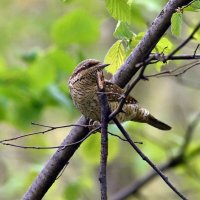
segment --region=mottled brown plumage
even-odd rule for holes
[[[80,111],[84,115],[88,118],[99,122],[101,118],[100,113],[100,106],[97,93],[98,92],[97,85],[97,71],[103,70],[109,64],[104,64],[97,60],[93,59],[89,59],[83,61],[77,66],[69,80],[70,93],[72,97],[74,104]],[[158,120],[151,115],[148,110],[140,107],[135,99],[129,95],[127,98],[125,103],[123,107],[123,112],[121,112],[117,115],[117,119],[121,122],[128,121],[135,121],[140,122],[147,123],[159,129],[164,130],[170,130],[171,127]],[[105,89],[108,99],[109,104],[112,112],[118,107],[118,106],[121,95],[124,93],[124,90],[115,84],[105,80]]]

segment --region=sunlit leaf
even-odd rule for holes
[[[173,45],[171,41],[165,37],[162,37],[157,44],[153,51],[153,52],[164,53],[170,53],[170,52],[172,49]]]
[[[200,42],[200,32],[196,32],[194,36],[195,39],[199,42]]]
[[[127,0],[106,0],[106,7],[112,17],[118,20],[125,22],[129,22],[130,20],[130,7],[127,2]]]
[[[113,74],[116,72],[123,63],[126,57],[126,53],[124,47],[122,43],[122,40],[118,40],[117,42],[113,44],[113,45],[109,50],[105,57],[104,62],[105,63],[111,64],[105,69],[109,72]]]
[[[193,2],[190,6],[195,9],[200,9],[200,0],[197,0]]]
[[[113,34],[117,39],[121,39],[121,40],[125,39],[129,39],[128,40],[132,38],[133,34],[131,30],[130,31],[130,27],[127,23],[119,21],[118,22],[116,28]]]
[[[143,37],[145,33],[143,32],[138,33],[137,35],[133,35],[130,45],[132,48],[136,47],[140,41]]]
[[[182,26],[182,19],[183,15],[181,11],[178,11],[172,15],[171,22],[171,31],[173,35],[178,36],[181,34]]]

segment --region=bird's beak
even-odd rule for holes
[[[111,64],[100,64],[99,67],[100,69],[104,69],[106,67],[110,65]]]

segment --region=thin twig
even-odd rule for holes
[[[65,166],[64,166],[62,170],[58,175],[56,178],[57,181],[60,177],[61,177],[69,163],[68,161]]]
[[[169,54],[166,59],[167,60],[175,54],[182,48],[192,39],[193,39],[193,37],[200,27],[200,21],[196,26],[193,31],[187,39],[183,41],[180,45]]]
[[[116,134],[114,134],[110,132],[107,133],[113,136],[118,138],[123,141],[128,142],[127,139],[125,139],[120,136]],[[135,141],[133,142],[136,144],[143,144],[143,142]]]
[[[31,122],[31,126],[32,125],[48,128],[55,129],[66,128],[74,126],[76,126],[80,127],[78,126],[86,128],[93,126],[89,124],[87,125],[77,124],[73,124],[58,126],[53,126],[41,124],[33,122]]]
[[[116,134],[114,134],[108,131],[108,135],[109,133],[110,135],[118,138],[123,141],[127,142],[127,140]]]
[[[115,110],[110,114],[109,119],[111,119],[116,116],[120,111],[121,113],[124,104],[126,100],[126,99],[131,91],[135,86],[141,79],[147,80],[147,76],[144,76],[144,72],[146,67],[151,61],[155,60],[156,56],[156,54],[150,55],[147,59],[142,62],[138,63],[136,66],[136,68],[141,68],[141,70],[138,76],[133,83],[129,85],[124,93],[121,97],[121,99],[118,106],[116,110]],[[185,46],[193,37],[196,32],[197,32],[200,27],[200,23],[199,22],[193,31],[187,39],[182,42],[179,46],[168,55],[163,58],[163,62],[165,62],[168,60],[173,58],[175,53]],[[193,58],[190,59],[199,59],[199,57],[194,52]],[[187,69],[182,73],[185,73],[188,69]],[[196,53],[197,49],[197,47],[195,51]],[[190,69],[191,68],[193,67],[188,68]],[[180,74],[175,75],[176,76]],[[162,54],[163,56],[163,53]]]
[[[200,113],[199,113],[190,124],[189,124],[185,134],[184,141],[180,149],[178,154],[172,158],[171,158],[168,160],[163,164],[158,167],[161,171],[166,171],[172,168],[179,166],[185,162],[184,155],[185,157],[187,147],[188,147],[191,142],[192,137],[194,133],[194,131],[196,127],[199,122],[200,118]],[[123,188],[112,196],[111,199],[112,200],[122,200],[127,198],[132,195],[136,193],[147,184],[151,181],[158,175],[156,171],[151,171],[143,177],[135,181],[127,187]],[[199,155],[200,147],[198,147],[192,151],[187,157],[189,157],[189,159],[192,157],[196,156],[194,155]]]
[[[148,64],[154,64],[159,61],[164,62],[162,63],[166,63],[166,61],[173,60],[196,60],[200,59],[200,55],[195,53],[197,51],[197,47],[194,52],[194,54],[190,55],[191,54],[186,54],[174,55],[170,57],[169,57],[166,55],[159,53],[155,53],[151,54],[155,56],[154,57],[150,63]]]
[[[86,139],[92,134],[99,130],[100,129],[100,125],[99,127],[97,127],[94,129],[93,129],[90,131],[89,132],[85,137],[75,143],[64,145],[61,150],[63,150],[70,145],[71,146],[77,143],[77,144],[80,143],[81,143]]]
[[[63,147],[65,146],[50,146],[46,147],[36,146],[26,146],[18,145],[10,143],[2,142],[1,144],[6,146],[10,146],[18,148],[27,149],[34,149],[38,150],[51,149],[58,149]],[[73,145],[75,144],[71,144],[69,146]]]
[[[110,109],[108,104],[107,95],[103,92],[105,92],[105,87],[103,73],[101,70],[101,72],[97,72],[97,84],[99,92],[102,92],[98,94],[101,110],[101,156],[100,171],[99,176],[101,195],[101,200],[107,200],[107,165],[108,147],[108,135],[107,131],[109,120]]]
[[[159,167],[156,167],[152,161],[145,155],[144,154],[137,146],[132,140],[128,134],[123,127],[115,117],[113,120],[126,139],[127,139],[129,143],[134,149],[142,158],[144,160],[152,167],[157,174],[159,174],[159,175],[172,190],[180,197],[184,200],[188,200],[187,199],[182,193],[177,190],[169,180],[168,177],[165,176],[158,168]]]
[[[170,20],[172,15],[177,7],[181,7],[191,1],[189,0],[170,0],[165,6],[162,11],[153,22],[151,26],[141,41],[133,51],[119,71],[114,75],[113,79],[115,84],[119,84],[122,88],[126,84],[137,71],[139,69],[135,69],[135,64],[143,60],[146,55],[154,48],[158,41],[170,26]],[[42,170],[33,182],[23,197],[23,200],[29,200],[42,199],[48,190],[53,184],[57,176],[64,166],[69,161],[80,145],[75,145],[74,147],[68,148],[61,152],[57,151],[45,165]],[[62,143],[65,144],[73,142],[79,140],[86,135],[88,131],[84,128],[78,127],[74,127],[70,132],[70,133]],[[83,117],[81,117],[78,123],[86,124],[87,120]]]
[[[100,127],[98,127],[94,129],[89,132],[85,137],[80,140],[76,142],[65,145],[55,146],[42,147],[40,146],[28,146],[18,145],[10,143],[4,142],[4,141],[2,142],[1,140],[0,144],[4,145],[9,146],[20,148],[27,149],[35,149],[39,150],[46,149],[56,149],[63,150],[67,147],[68,147],[82,143],[85,139],[86,139],[93,133],[100,129]]]
[[[188,7],[197,0],[194,0],[192,1],[186,5],[181,7],[181,9],[184,9]]]
[[[90,127],[93,125],[89,125],[73,124],[61,126],[53,126],[45,125],[31,122],[33,123],[30,124],[40,126],[42,127],[49,128],[49,129],[42,131],[35,132],[27,134],[22,135],[7,139],[1,140],[0,139],[0,143],[5,142],[16,140],[26,137],[27,137],[39,134],[44,134],[48,132],[52,131],[56,129],[58,129],[70,127],[83,127],[88,128],[86,127]]]
[[[200,65],[200,62],[197,62],[191,65],[192,66],[187,66],[185,65],[172,70],[167,70],[154,74],[148,75],[144,75],[149,78],[152,77],[162,77],[175,76],[175,77],[179,76],[183,74],[192,68],[196,66]],[[189,65],[188,63],[187,65]],[[184,68],[186,69],[183,69]],[[181,70],[183,71],[180,71]]]

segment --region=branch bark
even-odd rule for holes
[[[170,20],[172,15],[177,8],[187,4],[193,0],[170,0],[152,24],[141,41],[133,51],[124,64],[113,77],[113,82],[117,84],[122,87],[123,87],[129,82],[132,77],[138,70],[136,66],[137,63],[143,61],[148,55],[162,36],[170,26]],[[75,145],[67,148],[61,151],[56,151],[54,154],[46,164],[43,169],[23,197],[24,200],[38,200],[42,198],[54,182],[55,182],[56,178],[68,162],[80,145]],[[78,127],[74,127],[66,138],[61,145],[67,145],[67,144],[76,142],[80,140],[86,136],[88,132],[88,128]],[[78,124],[88,124],[87,120],[83,117],[81,117],[78,122]]]
[[[171,17],[178,7],[181,7],[188,4],[193,1],[189,0],[169,0],[165,7],[163,9],[158,16],[152,23],[148,30],[142,39],[139,43],[134,49],[131,54],[126,61],[113,77],[112,80],[114,82],[120,86],[123,87],[127,84],[130,79],[135,75],[139,68],[137,68],[136,64],[144,61],[152,50],[169,27],[171,23]]]
[[[69,146],[64,149],[60,148],[63,150],[58,149],[46,164],[38,176],[23,197],[24,200],[37,200],[42,199],[42,198],[51,186],[62,171],[63,169],[68,163],[70,159],[73,155],[80,145],[81,144],[76,144],[78,145]],[[79,141],[85,137],[88,133],[88,128],[80,127],[77,126],[72,129],[69,134],[66,138],[62,143],[61,146],[65,146],[72,143]],[[77,124],[88,124],[88,120],[86,120],[83,116],[78,120]]]
[[[107,96],[105,93],[105,87],[103,73],[101,70],[101,72],[97,72],[97,78],[98,78],[97,82],[99,94],[98,93],[99,100],[101,107],[101,154],[100,171],[99,176],[101,195],[101,200],[107,200],[107,166],[108,148],[108,136],[107,129],[108,127],[110,110],[107,98]]]

